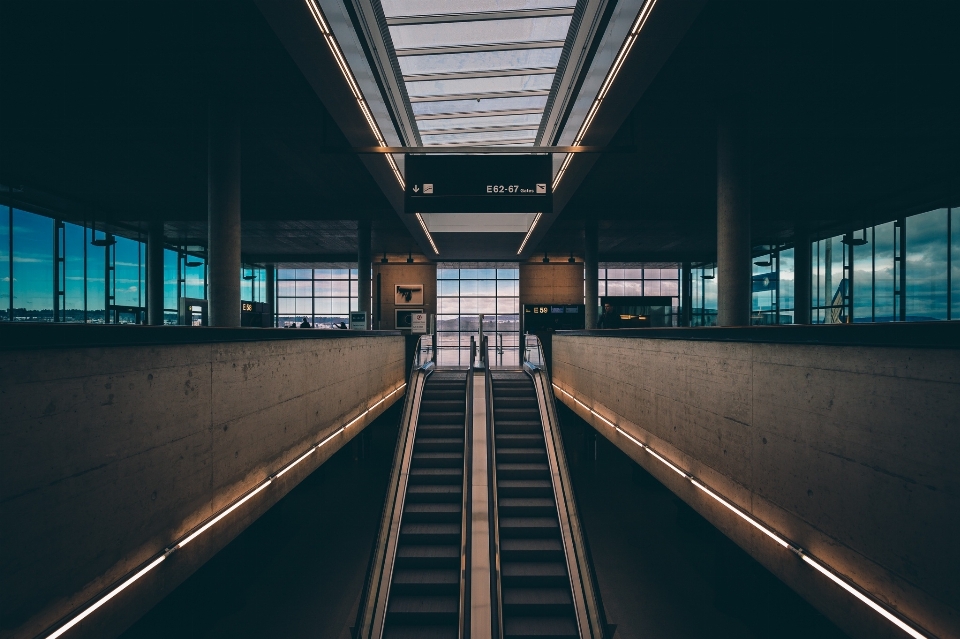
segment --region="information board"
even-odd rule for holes
[[[483,155],[408,155],[405,159],[405,209],[407,213],[481,213],[485,212],[548,213],[552,211],[552,194],[551,189],[552,163],[549,155],[509,156]]]
[[[585,317],[584,305],[554,304],[524,304],[523,330],[533,332],[547,330],[576,330],[583,329]]]

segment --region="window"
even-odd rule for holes
[[[438,365],[453,366],[468,366],[470,359],[470,337],[478,335],[479,315],[484,315],[483,330],[488,337],[491,357],[495,357],[494,365],[519,366],[519,267],[514,263],[498,264],[493,268],[476,268],[474,264],[447,263],[438,266],[438,300],[437,323],[438,344],[437,357]]]
[[[349,325],[349,311],[358,309],[357,294],[357,268],[325,268],[323,269],[277,269],[277,302],[278,326],[282,327],[299,326],[305,318],[315,328],[337,328],[340,324]]]
[[[680,268],[642,268],[634,266],[629,268],[619,268],[619,264],[609,263],[599,270],[598,297],[653,298],[671,298],[666,304],[655,303],[652,299],[648,305],[639,304],[645,300],[624,300],[621,311],[628,312],[632,309],[651,318],[654,326],[677,326],[680,290]],[[598,312],[600,312],[600,300],[597,300]]]

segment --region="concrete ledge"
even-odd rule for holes
[[[3,545],[0,549],[3,637],[35,637],[304,452],[403,384],[406,370],[402,336],[346,336],[342,339],[274,340],[150,346],[122,346],[0,351],[0,502]],[[399,392],[202,535],[69,632],[71,637],[114,637],[217,552],[400,396]]]
[[[954,542],[956,513],[960,511],[960,472],[953,458],[960,445],[960,359],[954,350],[690,341],[559,334],[553,340],[553,382],[620,428],[648,445],[777,532],[794,541],[898,612],[940,637],[960,636],[960,586],[955,578],[960,552]],[[901,637],[905,634],[635,445],[626,437],[559,392],[560,399],[774,573],[854,637]]]

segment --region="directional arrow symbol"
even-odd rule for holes
[[[416,185],[414,185],[412,190],[416,193],[420,192],[419,191],[419,187]]]

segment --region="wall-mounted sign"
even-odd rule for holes
[[[550,186],[552,177],[552,162],[549,155],[510,156],[478,155],[469,156],[407,155],[405,161],[405,209],[407,213],[475,213],[480,212],[547,213],[552,211],[552,195]]]
[[[395,305],[399,306],[404,305],[423,305],[423,285],[419,284],[399,284],[395,286]]]
[[[427,314],[422,312],[412,314],[411,319],[411,332],[415,334],[427,334]]]
[[[413,329],[413,319],[416,314],[423,314],[423,309],[396,309],[396,320],[395,325],[396,329]]]
[[[532,304],[524,304],[523,331],[561,330],[576,330],[584,328],[585,316],[584,305]]]
[[[349,318],[349,330],[368,330],[367,319],[367,314],[365,310],[361,312],[351,312]]]

